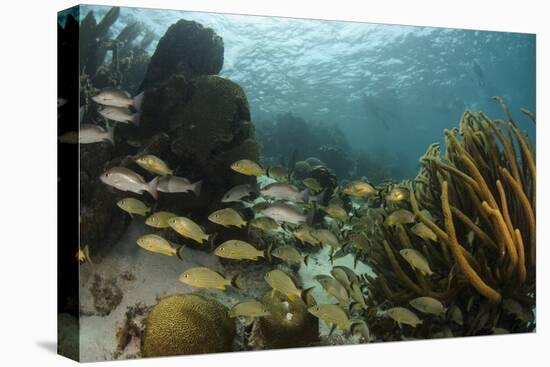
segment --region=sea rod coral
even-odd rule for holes
[[[386,202],[383,208],[387,216],[398,210],[409,210],[414,216],[414,223],[399,223],[389,226],[376,219],[367,257],[363,258],[373,269],[375,276],[365,276],[370,310],[364,312],[371,330],[379,339],[394,340],[406,337],[422,338],[532,331],[536,326],[534,314],[536,299],[535,281],[536,251],[536,161],[534,149],[528,136],[520,130],[502,98],[494,97],[503,107],[508,121],[490,119],[486,114],[467,111],[463,114],[458,129],[445,130],[445,152],[441,157],[439,144],[432,144],[420,160],[421,168],[414,182],[401,183],[402,188],[410,191],[409,199],[398,203]],[[384,316],[390,307],[404,307],[416,312],[423,321],[415,327],[397,328],[393,320]],[[432,314],[418,306],[417,297],[429,297],[432,304],[443,305],[446,313]],[[527,111],[526,115],[534,121],[534,114]],[[428,273],[418,265],[428,266]]]

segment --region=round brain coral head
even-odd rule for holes
[[[213,299],[193,294],[169,296],[159,301],[149,314],[143,339],[142,352],[143,357],[152,357],[224,352],[230,351],[235,334],[235,322],[228,317],[228,309],[217,301]]]

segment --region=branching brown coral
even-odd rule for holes
[[[502,106],[508,121],[492,120],[484,113],[464,112],[457,129],[445,130],[445,151],[441,152],[440,144],[432,144],[420,159],[420,170],[413,184],[402,184],[411,193],[408,201],[383,205],[386,217],[399,208],[409,210],[414,214],[415,222],[422,224],[435,234],[436,242],[421,236],[413,230],[414,222],[390,227],[377,220],[370,238],[370,251],[364,259],[372,268],[377,277],[367,277],[366,281],[369,291],[369,306],[383,309],[394,306],[410,307],[409,301],[419,295],[437,298],[449,309],[458,310],[466,316],[458,325],[450,314],[440,318],[422,315],[430,320],[414,328],[388,332],[387,325],[371,315],[367,317],[372,332],[380,334],[382,338],[397,339],[397,332],[416,337],[431,337],[435,335],[467,335],[492,334],[496,328],[517,332],[533,331],[532,308],[535,302],[536,230],[536,162],[533,146],[528,136],[521,131],[502,98],[494,97]],[[404,248],[412,248],[424,257],[433,272],[431,276],[422,275],[397,254]],[[522,110],[534,123],[535,117],[530,111]],[[510,304],[520,305],[517,311],[510,311]]]

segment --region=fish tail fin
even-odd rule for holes
[[[87,244],[84,248],[85,260],[88,265],[91,266],[93,265],[93,263],[90,256],[89,247]]]
[[[158,200],[158,191],[157,186],[158,188],[158,182],[161,176],[157,176],[148,183],[148,187],[147,190],[155,200]]]
[[[315,301],[310,295],[311,291],[316,287],[314,286],[311,287],[303,290],[302,291],[300,297],[303,303],[309,307],[310,307],[310,303],[313,303],[310,301]]]
[[[114,135],[115,125],[107,124],[107,134],[106,138],[114,147],[115,143],[115,140]]]
[[[199,197],[201,192],[203,182],[204,181],[200,180],[196,182],[192,185],[192,190],[194,193],[196,197]]]
[[[314,196],[310,197],[310,201],[321,203],[323,203],[325,198],[325,196],[327,189],[323,189],[320,193]]]
[[[134,125],[139,126],[140,124],[141,117],[141,113],[139,112],[138,112],[134,114],[132,118],[132,121]]]
[[[184,251],[185,246],[180,246],[180,247],[176,249],[176,256],[182,261],[184,261],[183,251]]]
[[[243,284],[239,284],[239,282],[240,274],[236,274],[231,280],[230,282],[231,286],[232,286],[237,289],[242,290],[243,290],[242,285]]]
[[[144,95],[144,91],[142,91],[142,92],[134,97],[132,103],[133,107],[138,111],[141,111],[142,104]]]
[[[266,251],[265,252],[265,258],[270,262],[272,262],[272,258],[271,254],[273,245],[271,244],[273,243],[270,243]]]

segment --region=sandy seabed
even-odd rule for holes
[[[196,266],[205,266],[231,277],[240,272],[244,288],[243,292],[230,288],[225,292],[217,290],[200,290],[201,293],[214,297],[229,307],[242,300],[261,297],[269,289],[263,278],[265,273],[274,267],[265,261],[247,262],[246,266],[225,267],[220,263],[220,259],[211,253],[190,249],[186,249],[183,261],[175,257],[169,257],[145,251],[135,244],[138,237],[147,233],[151,233],[151,229],[143,224],[143,219],[139,218],[133,221],[122,238],[113,248],[109,255],[96,264],[91,265],[85,264],[81,265],[80,280],[80,357],[82,362],[101,361],[115,359],[135,358],[139,356],[140,337],[126,330],[129,320],[141,327],[149,308],[157,303],[158,299],[168,295],[197,292],[197,290],[178,281],[179,275],[188,268]],[[336,303],[327,297],[322,288],[314,278],[317,274],[330,274],[332,266],[328,260],[330,249],[325,248],[311,256],[307,267],[302,264],[298,273],[304,289],[315,286],[312,293],[318,303]],[[334,265],[344,265],[353,268],[353,258],[349,255],[334,261]],[[368,267],[359,262],[356,271],[360,273],[369,272]],[[328,334],[328,328],[320,321],[320,334]],[[137,309],[138,316],[131,321]],[[121,338],[127,339],[121,346]]]

